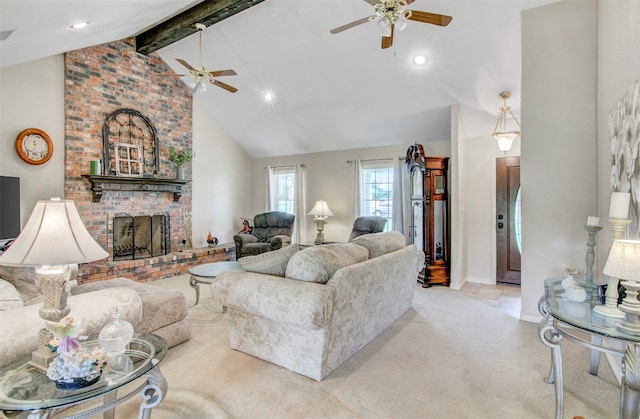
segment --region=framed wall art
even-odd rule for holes
[[[629,216],[631,220],[629,227],[629,238],[638,240],[640,233],[640,79],[638,79],[629,89],[609,113],[609,126],[611,157],[612,164],[610,177],[613,192],[630,192],[630,207]]]
[[[116,176],[141,177],[143,174],[142,158],[141,147],[136,145],[121,143],[115,143],[116,165]]]

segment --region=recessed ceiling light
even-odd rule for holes
[[[88,25],[90,23],[86,21],[82,21],[84,22],[79,22],[71,25],[70,28],[75,29],[79,29],[84,27]]]
[[[413,62],[414,64],[420,66],[424,65],[426,62],[426,57],[423,55],[419,54],[415,56],[414,55]]]
[[[264,94],[264,99],[269,102],[273,100],[273,94],[270,92],[268,92]]]

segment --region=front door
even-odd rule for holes
[[[496,226],[497,262],[496,279],[497,283],[520,285],[521,281],[521,259],[520,198],[521,194],[520,185],[520,157],[505,157],[496,159]]]

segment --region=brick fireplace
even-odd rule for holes
[[[91,160],[104,160],[103,125],[106,117],[118,109],[133,109],[149,120],[154,127],[158,145],[158,172],[144,175],[162,179],[175,179],[175,167],[168,159],[168,146],[181,150],[192,150],[192,97],[184,83],[177,78],[159,75],[172,71],[155,53],[148,56],[136,53],[132,39],[119,41],[65,53],[65,198],[74,200],[88,231],[110,254],[108,261],[81,266],[79,281],[86,282],[124,276],[134,279],[147,280],[183,272],[192,264],[233,258],[233,246],[220,246],[216,248],[181,252],[183,241],[191,239],[192,188],[190,182],[185,183],[177,200],[174,194],[161,191],[147,191],[144,187],[104,191],[98,202],[94,202],[91,182],[87,177]],[[113,234],[113,219],[119,214],[165,214],[170,221],[167,225],[166,255],[156,256],[139,261],[114,261]],[[191,163],[187,167],[187,179],[191,178]]]

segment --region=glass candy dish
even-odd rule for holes
[[[133,336],[134,330],[133,326],[127,321],[120,318],[120,313],[116,310],[113,316],[114,320],[103,327],[99,334],[99,343],[106,352],[107,356],[113,357],[124,353]]]

